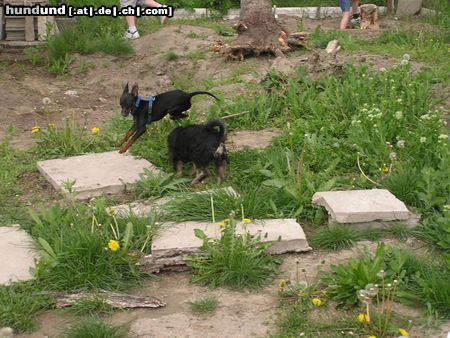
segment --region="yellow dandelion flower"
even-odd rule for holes
[[[286,281],[287,280],[284,279],[280,280],[279,284],[279,288],[282,289],[286,286]]]
[[[39,133],[40,131],[40,127],[38,126],[34,126],[33,128],[32,126],[31,133]]]
[[[404,337],[409,337],[409,332],[407,330],[400,328],[399,331],[400,335]]]
[[[367,315],[367,314],[360,313],[358,316],[358,321],[362,323],[369,323],[369,321],[370,321],[368,316]]]
[[[93,127],[91,130],[91,131],[93,135],[97,135],[100,131],[100,128],[96,127]]]
[[[319,298],[314,298],[313,297],[312,302],[316,307],[320,307],[322,304],[322,300]]]
[[[48,126],[49,129],[53,129],[56,128],[55,124],[53,123],[49,123]]]
[[[108,243],[108,248],[112,251],[118,251],[116,250],[120,249],[120,245],[118,241],[114,240],[111,239]]]
[[[383,167],[382,172],[385,174],[389,173],[390,171],[389,167]]]
[[[378,338],[374,335],[370,335],[372,336],[368,336],[368,338]]]
[[[243,221],[245,223],[251,223],[252,221],[252,220],[248,218],[244,218]]]
[[[220,227],[225,227],[225,225],[226,225],[224,221],[222,221],[216,224]]]
[[[110,207],[106,208],[106,212],[111,216],[114,216],[116,213],[116,209],[113,207]]]

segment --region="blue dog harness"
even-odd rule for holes
[[[135,113],[137,110],[139,106],[141,101],[148,102],[148,117],[147,124],[149,124],[151,123],[152,111],[153,102],[155,101],[155,97],[153,96],[137,96],[133,113]]]

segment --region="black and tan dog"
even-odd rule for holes
[[[173,165],[177,175],[181,176],[184,164],[189,162],[193,164],[193,168],[192,173],[195,177],[191,183],[193,185],[200,183],[210,175],[209,169],[209,165],[214,163],[218,173],[218,179],[219,183],[224,182],[226,169],[229,163],[227,151],[225,146],[226,134],[226,126],[221,120],[215,119],[204,125],[191,125],[184,127],[177,127],[169,134],[168,138],[169,158]]]
[[[137,83],[133,86],[130,93],[127,83],[120,98],[121,114],[126,118],[130,113],[133,117],[133,125],[122,140],[117,143],[115,147],[121,147],[125,142],[129,142],[118,152],[122,153],[126,152],[131,146],[146,130],[146,126],[152,123],[160,120],[169,114],[171,119],[175,120],[188,117],[188,115],[183,113],[191,108],[191,98],[196,95],[202,94],[206,94],[211,96],[218,100],[217,96],[205,91],[198,91],[190,93],[179,90],[174,90],[162,93],[155,96],[139,96],[139,89]]]

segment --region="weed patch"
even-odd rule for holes
[[[31,229],[31,233],[38,241],[40,252],[40,259],[37,266],[36,273],[38,280],[52,289],[62,290],[87,289],[100,289],[119,290],[128,287],[130,283],[139,279],[140,275],[136,266],[135,256],[129,253],[135,251],[149,253],[151,239],[156,230],[156,214],[152,212],[148,219],[140,219],[132,215],[127,218],[116,219],[113,209],[107,209],[103,200],[95,200],[87,205],[75,203],[70,207],[64,208],[59,205],[42,211],[38,214],[31,213],[35,223]]]
[[[222,285],[240,289],[245,288],[256,288],[265,285],[268,281],[276,272],[276,261],[266,250],[274,243],[262,243],[258,237],[253,237],[248,233],[241,235],[235,233],[236,222],[232,220],[221,229],[222,234],[218,240],[210,239],[199,229],[195,229],[196,236],[204,242],[200,250],[205,254],[203,255],[190,257],[187,263],[193,270],[193,282],[208,285],[215,287]]]

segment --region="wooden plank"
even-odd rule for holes
[[[23,30],[24,30],[25,26],[25,18],[20,19],[14,18],[9,18],[9,16],[6,20],[5,28],[6,30],[19,28]]]
[[[35,38],[34,21],[34,17],[32,16],[26,16],[25,19],[25,41],[32,41],[36,40]],[[32,5],[31,1],[25,0],[24,1],[24,5],[26,6],[30,6]]]
[[[7,32],[6,39],[6,40],[11,41],[11,40],[16,41],[21,41],[25,40],[25,33],[23,32]]]

